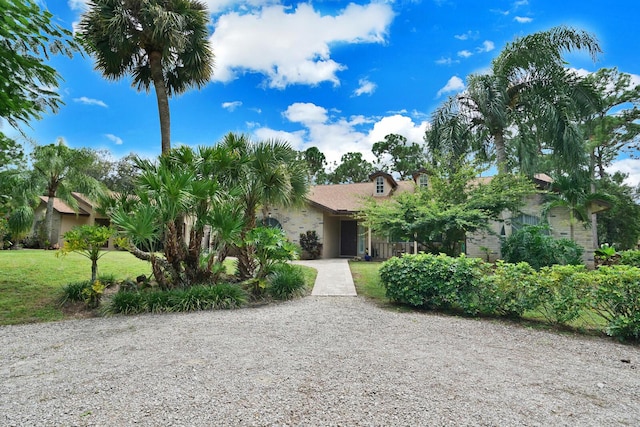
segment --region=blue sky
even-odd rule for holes
[[[595,64],[584,54],[567,55],[568,66],[589,72],[614,65],[640,82],[640,32],[637,27],[640,5],[636,0],[624,0],[605,3],[599,0],[480,0],[312,1],[306,2],[263,0],[206,0],[211,15],[210,40],[217,60],[213,80],[204,89],[191,91],[170,101],[172,120],[172,145],[212,145],[229,131],[249,133],[256,139],[282,138],[299,151],[316,145],[332,162],[348,151],[360,151],[372,160],[371,146],[389,133],[398,133],[414,141],[421,141],[431,113],[448,96],[464,89],[465,76],[486,70],[505,44],[516,37],[564,24],[596,34],[604,52]],[[160,136],[155,94],[138,93],[127,79],[115,82],[106,80],[93,67],[93,58],[77,56],[72,59],[55,58],[50,62],[65,78],[59,89],[66,105],[56,114],[34,123],[25,132],[40,144],[50,143],[62,136],[70,147],[106,148],[118,158],[131,152],[150,157],[160,153]],[[78,21],[85,5],[85,0],[46,0],[47,7],[61,24],[70,28]],[[640,178],[640,161],[621,159],[615,167],[633,174],[634,183]]]

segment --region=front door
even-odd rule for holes
[[[357,256],[357,232],[358,230],[357,221],[353,220],[342,220],[341,223],[340,246],[340,256]]]

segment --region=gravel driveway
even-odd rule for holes
[[[425,313],[402,313],[377,307],[361,298],[309,297],[295,301],[257,308],[228,311],[88,319],[0,328],[0,426],[169,426],[263,426],[272,425],[337,426],[550,425],[587,426],[640,425],[640,348],[604,339],[546,332],[495,321],[466,319]]]

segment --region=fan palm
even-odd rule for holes
[[[196,0],[89,0],[88,9],[80,21],[80,36],[86,49],[96,57],[96,67],[106,78],[117,80],[128,74],[133,77],[132,86],[148,92],[153,84],[156,95],[159,113],[163,154],[168,154],[171,148],[170,133],[170,115],[168,98],[174,94],[182,94],[191,87],[201,88],[209,81],[213,71],[213,54],[207,42],[207,28],[208,18],[205,4]]]

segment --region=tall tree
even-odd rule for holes
[[[56,112],[63,102],[56,91],[61,77],[55,69],[45,63],[50,54],[64,54],[71,57],[78,48],[71,31],[53,23],[53,15],[39,6],[36,0],[3,0],[2,5],[3,18],[0,22],[0,81],[2,85],[0,92],[0,117],[8,121],[13,126],[17,127],[22,123],[27,125],[31,119],[39,119],[45,111]],[[4,150],[3,144],[0,144],[0,149]]]
[[[53,222],[54,202],[55,198],[59,198],[73,208],[77,208],[78,204],[76,199],[71,194],[75,191],[81,192],[94,199],[102,195],[104,188],[99,181],[87,175],[86,171],[92,164],[92,157],[82,150],[73,149],[65,145],[61,138],[57,143],[41,146],[35,146],[31,154],[34,180],[48,198],[45,219],[45,225],[46,235],[50,243],[54,245],[58,240],[58,236],[53,233]]]
[[[507,45],[497,58],[493,61],[490,74],[476,74],[468,76],[466,90],[449,103],[445,103],[442,108],[454,108],[481,136],[484,142],[484,149],[493,151],[499,173],[505,173],[510,169],[509,154],[515,153],[521,171],[531,174],[535,171],[535,160],[542,148],[549,148],[565,160],[567,169],[580,163],[584,154],[582,136],[576,129],[577,121],[593,102],[593,94],[589,87],[576,75],[565,68],[564,53],[576,50],[586,50],[594,59],[601,49],[595,37],[588,33],[567,27],[555,27],[549,30],[522,37]],[[510,140],[517,134],[519,147],[514,147]]]
[[[384,140],[374,143],[372,150],[377,159],[377,164],[380,165],[380,169],[392,174],[398,174],[401,179],[406,179],[419,169],[423,167],[426,159],[423,145],[413,142],[409,143],[406,137],[398,134],[390,134],[385,136]]]
[[[374,167],[372,163],[363,158],[362,153],[358,152],[349,152],[342,155],[341,162],[329,175],[329,182],[333,184],[367,182],[369,179],[369,175],[374,172]]]
[[[611,198],[611,208],[598,214],[597,228],[599,241],[603,243],[607,243],[613,246],[618,250],[636,249],[640,240],[640,204],[637,203],[640,198],[640,187],[633,188],[624,182],[627,176],[618,172],[610,176],[606,176],[602,179],[598,180],[597,185],[598,191],[608,194]]]
[[[326,184],[328,177],[326,171],[327,163],[325,155],[317,147],[313,146],[300,153],[300,157],[305,161],[309,170],[310,182],[314,184]]]
[[[153,85],[156,94],[160,123],[163,154],[168,154],[171,148],[169,97],[183,93],[193,86],[200,88],[207,84],[213,72],[213,53],[208,45],[207,34],[208,17],[205,4],[196,0],[89,0],[88,9],[80,21],[80,36],[86,49],[96,57],[96,67],[108,79],[119,79],[126,75],[133,76],[132,87],[148,92]]]

